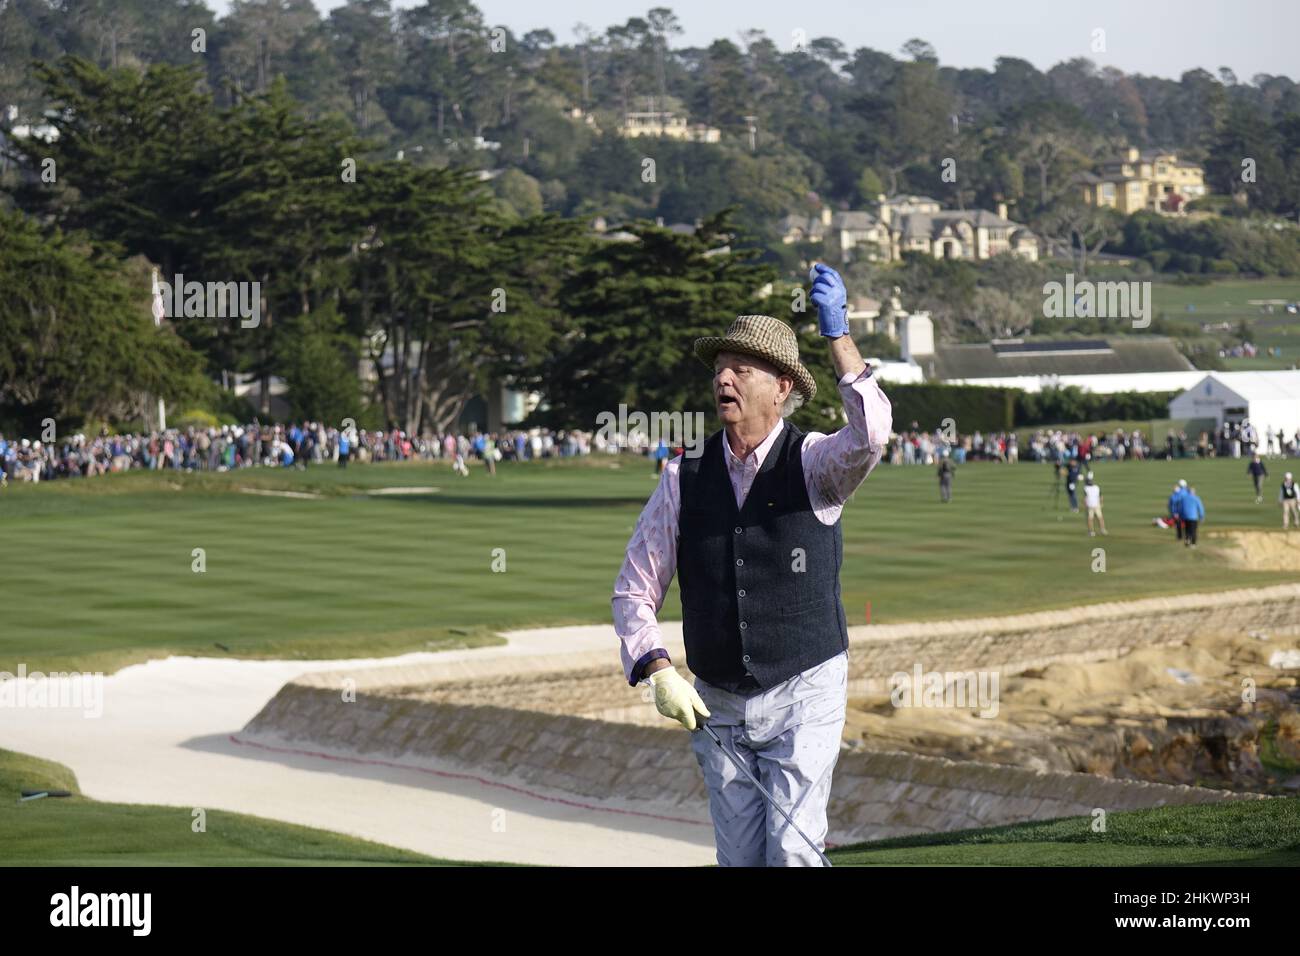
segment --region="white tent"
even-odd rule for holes
[[[1179,419],[1213,419],[1217,427],[1221,427],[1225,421],[1235,423],[1248,419],[1258,432],[1262,449],[1269,446],[1264,434],[1275,434],[1280,427],[1287,439],[1293,439],[1300,429],[1300,370],[1212,372],[1170,402],[1169,417]]]
[[[954,379],[945,380],[945,384],[1016,388],[1029,392],[1038,392],[1045,388],[1076,386],[1087,392],[1106,394],[1131,391],[1144,393],[1166,391],[1171,392],[1189,388],[1204,377],[1204,371],[1186,371],[1108,373],[1018,376]]]
[[[866,360],[873,370],[873,376],[879,381],[898,383],[922,383],[924,379],[923,369],[914,361],[900,361],[882,360],[869,356]]]

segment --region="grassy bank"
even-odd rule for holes
[[[173,866],[277,866],[476,865],[444,860],[319,829],[282,823],[248,815],[215,810],[206,812],[205,832],[193,832],[192,808],[106,803],[81,796],[74,774],[66,766],[6,750],[0,752],[0,866]],[[70,797],[48,797],[18,803],[21,790],[71,790]]]
[[[908,865],[1013,866],[1144,866],[1215,865],[1300,866],[1300,799],[1277,799],[1168,807],[1107,814],[1105,833],[1093,832],[1091,816],[931,835],[900,838],[840,848],[827,853],[836,866]]]

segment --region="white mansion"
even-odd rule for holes
[[[997,213],[982,209],[944,211],[938,201],[926,196],[902,195],[891,198],[879,196],[875,211],[834,211],[824,206],[818,216],[806,217],[787,215],[779,223],[783,242],[822,242],[827,257],[846,263],[857,257],[875,261],[897,261],[904,252],[914,251],[940,258],[984,260],[1006,252],[1033,261],[1039,257],[1039,238],[1026,227],[1007,219],[1006,203],[999,203]]]

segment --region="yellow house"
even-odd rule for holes
[[[1074,177],[1084,199],[1089,205],[1113,208],[1126,215],[1141,210],[1169,213],[1181,212],[1186,202],[1203,197],[1207,194],[1203,170],[1199,165],[1178,160],[1176,153],[1163,150],[1141,150],[1130,146],[1121,158],[1102,162],[1097,173],[1085,173]]]

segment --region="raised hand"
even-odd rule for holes
[[[812,283],[811,300],[818,305],[820,334],[825,337],[834,339],[848,334],[849,330],[847,319],[847,293],[843,280],[836,270],[823,263],[815,263],[810,271],[809,276]]]

